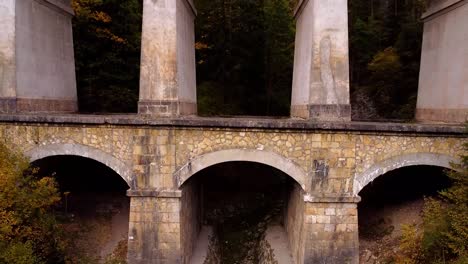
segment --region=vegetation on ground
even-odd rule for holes
[[[11,264],[16,263],[20,264],[49,263],[61,263],[63,259],[63,252],[64,246],[61,231],[56,218],[53,213],[53,208],[60,200],[58,188],[53,178],[49,177],[39,178],[35,177],[36,169],[30,169],[28,161],[19,153],[12,152],[0,143],[0,263]]]
[[[468,155],[462,156],[461,164],[453,164],[454,171],[447,172],[453,183],[453,185],[449,188],[440,192],[438,197],[426,199],[423,211],[423,222],[421,226],[411,225],[404,226],[404,230],[400,246],[402,254],[397,257],[396,262],[404,264],[414,264],[431,263],[435,264],[444,263],[451,263],[455,264],[468,263]],[[468,152],[468,143],[464,147]]]
[[[99,222],[88,224],[81,222],[75,217],[61,212],[61,196],[58,185],[53,177],[39,177],[37,168],[32,168],[27,159],[20,153],[11,151],[5,145],[0,143],[0,264],[9,264],[84,263],[88,264],[97,263],[120,264],[126,263],[126,240],[120,242],[114,252],[102,260],[97,251],[109,234],[103,219]]]

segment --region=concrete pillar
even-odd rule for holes
[[[16,0],[5,0],[0,2],[0,24],[2,29],[0,31],[0,112],[11,112],[15,110],[16,87],[16,75],[15,44],[15,16],[16,18],[15,7]]]
[[[306,237],[304,243],[304,264],[326,263],[329,264],[359,264],[359,246],[358,227],[357,204],[360,198],[321,198],[319,199],[306,200],[306,204],[304,220],[304,232]]]
[[[423,14],[424,28],[418,96],[417,100],[416,119],[419,121],[464,122],[468,119],[468,10],[468,0],[439,0],[437,1],[431,1],[427,12]]]
[[[294,66],[291,111],[291,116],[320,121],[350,120],[349,81],[348,36],[348,15],[347,0],[301,0],[296,9],[296,33]]]
[[[0,3],[0,24],[2,28],[0,35],[0,112],[73,112],[77,110],[77,101],[72,28],[71,20],[74,13],[68,0],[5,0]]]
[[[141,264],[182,263],[181,235],[180,206],[181,191],[164,191],[130,190],[126,194],[131,197],[130,206],[130,213],[129,230],[127,259],[128,263]]]
[[[192,115],[197,113],[196,100],[196,90],[194,34],[194,21],[196,13],[192,0],[144,0],[143,9],[143,23],[142,40],[140,86],[139,113],[157,116],[173,116]]]

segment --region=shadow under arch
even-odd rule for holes
[[[126,183],[130,187],[132,187],[131,183],[132,181],[130,166],[111,155],[100,150],[95,148],[79,144],[51,144],[49,145],[43,145],[35,147],[25,152],[25,155],[30,158],[30,162],[34,162],[48,157],[55,156],[62,156],[66,155],[71,156],[77,156],[87,158],[101,163],[105,165],[111,169],[119,175]]]
[[[283,172],[296,181],[301,186],[302,190],[307,191],[307,174],[305,171],[292,161],[276,153],[267,151],[250,149],[229,149],[225,150],[215,151],[198,156],[190,160],[174,173],[174,177],[179,188],[192,176],[204,169],[217,164],[235,161],[250,162],[258,163],[270,166]]]
[[[433,153],[414,153],[398,156],[392,157],[373,165],[365,171],[357,175],[355,175],[353,183],[353,194],[356,195],[367,185],[374,180],[380,176],[390,171],[405,167],[423,165],[433,166],[451,169],[453,169],[450,165],[450,163],[459,161],[458,159],[445,154]]]

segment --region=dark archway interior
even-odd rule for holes
[[[390,204],[396,204],[410,200],[419,199],[425,196],[430,196],[434,195],[439,191],[450,186],[449,178],[445,174],[444,168],[432,166],[410,166],[391,171],[379,177],[374,181],[368,184],[359,194],[363,201],[359,204],[359,208],[374,207],[381,207]]]
[[[430,166],[410,166],[391,171],[379,177],[374,181],[367,185],[359,194],[362,199],[358,206],[360,244],[361,258],[368,258],[369,254],[383,261],[388,260],[392,260],[392,253],[394,249],[398,249],[402,232],[402,225],[418,225],[422,223],[422,213],[425,197],[434,197],[440,191],[450,187],[450,180],[446,175],[446,169],[440,167]]]
[[[36,166],[40,169],[39,174],[45,176],[49,176],[54,175],[54,177],[60,185],[60,189],[64,191],[77,192],[114,192],[125,193],[128,188],[129,188],[125,181],[114,171],[105,165],[92,159],[76,156],[53,156],[38,160],[33,162],[33,166]]]
[[[212,226],[219,243],[218,252],[221,257],[221,262],[226,264],[235,263],[242,263],[250,256],[257,257],[255,251],[267,227],[273,225],[279,225],[287,229],[288,221],[288,214],[294,214],[288,210],[290,198],[293,192],[301,193],[302,189],[293,179],[281,171],[269,166],[252,162],[228,162],[215,165],[198,172],[187,181],[182,188],[192,188],[199,189],[199,211],[198,216],[201,225]]]
[[[119,175],[107,166],[94,160],[77,156],[53,156],[34,161],[31,166],[39,168],[39,176],[53,176],[57,181],[62,198],[61,204],[56,207],[56,212],[66,228],[75,232],[76,239],[74,251],[78,254],[87,255],[97,258],[103,258],[112,253],[119,243],[127,240],[128,230],[130,199],[126,195],[126,191],[129,187]]]
[[[289,176],[278,170],[268,166],[257,163],[245,162],[229,162],[210,167],[200,172],[196,175],[204,191],[204,212],[203,219],[206,224],[215,224],[219,220],[216,216],[216,212],[220,210],[228,210],[232,207],[238,207],[253,211],[252,217],[256,217],[261,215],[259,210],[265,213],[274,207],[281,206],[287,201],[289,189],[293,181]]]

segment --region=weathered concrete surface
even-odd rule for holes
[[[15,39],[16,29],[15,25],[16,17],[15,10],[16,0],[2,0],[0,3],[0,24],[2,29],[0,31],[0,112],[8,110],[8,105],[6,101],[9,98],[16,98],[16,70]]]
[[[141,56],[140,89],[139,113],[158,116],[175,116],[196,114],[195,48],[194,26],[195,10],[191,1],[183,0],[144,0],[143,9],[142,49]]]
[[[1,10],[2,33],[0,33],[0,75],[2,79],[0,90],[0,112],[75,112],[77,108],[77,102],[75,72],[72,29],[71,21],[73,14],[69,1],[61,0],[34,0],[14,1],[8,0],[2,2],[3,6]],[[6,30],[2,31],[4,24]]]
[[[317,120],[350,120],[349,92],[349,69],[348,46],[348,16],[346,0],[329,1],[309,0],[302,0],[296,10],[296,32],[294,68],[292,95],[291,116]]]
[[[11,122],[16,123],[21,122],[42,124],[44,123],[86,125],[100,125],[141,126],[162,127],[209,128],[254,129],[292,130],[325,131],[345,131],[376,132],[384,133],[388,132],[405,134],[410,133],[439,134],[462,134],[465,130],[465,126],[458,124],[411,123],[352,122],[311,122],[302,119],[286,118],[282,119],[270,118],[250,118],[246,117],[226,118],[187,117],[169,118],[162,118],[154,119],[139,115],[134,114],[116,115],[90,115],[68,114],[37,114],[32,115],[28,114],[0,114],[0,122]]]
[[[461,122],[468,120],[468,45],[466,45],[468,38],[468,0],[440,0],[438,1],[432,1],[427,11],[423,16],[424,24],[424,28],[419,86],[416,114],[416,119],[420,121]]]

